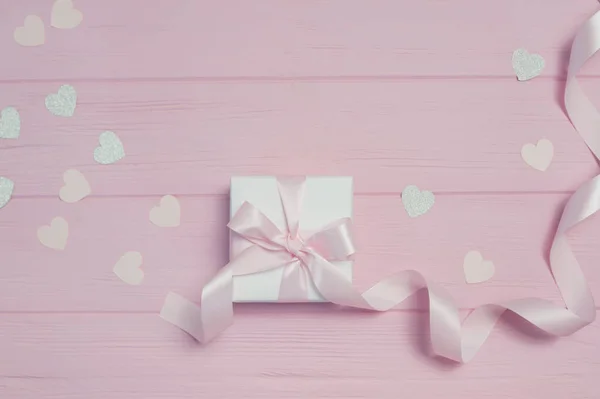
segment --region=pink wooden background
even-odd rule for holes
[[[8,399],[289,398],[415,398],[597,399],[600,395],[600,323],[595,323],[568,338],[556,340],[541,336],[510,316],[504,319],[472,363],[459,367],[428,357],[427,318],[421,298],[414,298],[403,310],[382,314],[340,311],[329,305],[237,305],[235,325],[208,347],[200,347],[157,316],[164,296],[171,289],[187,290],[206,281],[226,260],[227,183],[230,175],[290,173],[354,175],[358,250],[355,283],[364,289],[381,277],[405,268],[416,268],[448,289],[464,311],[484,303],[530,295],[561,301],[546,264],[547,253],[562,205],[580,183],[599,172],[597,164],[563,113],[561,101],[569,44],[577,27],[599,7],[594,0],[363,0],[295,1],[75,0],[85,16],[81,27],[64,31],[46,27],[46,45],[24,49],[11,36],[27,14],[39,14],[49,26],[50,0],[0,0],[0,107],[17,106],[23,119],[20,139],[0,141],[0,174],[17,182],[13,200],[0,213],[0,397]],[[596,217],[578,227],[570,234],[572,243],[596,297],[600,299],[600,223]],[[548,65],[542,76],[524,84],[516,81],[511,65],[511,52],[520,46],[543,55]],[[436,205],[427,216],[411,220],[402,209],[399,193],[409,183],[436,192]],[[182,203],[182,227],[163,230],[149,223],[148,212],[163,194],[176,194]],[[78,204],[65,204],[57,198],[64,170],[75,167],[85,173],[93,188],[93,195]],[[80,96],[76,115],[68,120],[50,115],[44,107],[44,97],[66,82],[75,86]],[[141,287],[126,286],[111,273],[115,261],[128,249],[143,253],[146,278]],[[497,266],[494,280],[480,285],[465,284],[461,260],[470,249],[478,249]],[[36,229],[60,214],[70,222],[71,237],[64,253],[46,249],[36,239]],[[94,163],[92,153],[102,130],[115,130],[125,144],[127,158],[109,167]],[[531,169],[520,158],[521,145],[546,137],[555,144],[555,160],[545,174]],[[586,66],[582,83],[600,106],[600,58]]]

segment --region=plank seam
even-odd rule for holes
[[[548,191],[455,191],[431,191],[437,196],[518,196],[541,195],[566,195],[573,194],[574,191],[564,190],[566,191],[557,190],[553,191]],[[158,196],[163,196],[167,192],[144,194],[118,194],[96,195],[90,195],[85,198],[89,199],[115,199],[154,198]],[[199,193],[195,194],[189,193],[181,193],[169,192],[168,194],[182,198],[229,198],[229,193]],[[354,197],[396,197],[401,196],[401,191],[396,192],[355,192]],[[58,195],[13,195],[11,200],[21,200],[54,199],[58,198]]]
[[[403,81],[426,80],[467,80],[471,81],[488,80],[516,80],[516,75],[357,75],[329,76],[229,76],[195,77],[191,76],[175,77],[152,77],[138,78],[134,77],[112,78],[59,78],[37,79],[0,79],[0,84],[52,84],[68,82],[72,84],[81,83],[173,83],[179,82],[186,83],[192,82],[221,83],[276,83],[299,82],[344,83],[352,83],[382,81]],[[538,76],[535,80],[565,81],[567,76]],[[579,80],[594,80],[600,78],[600,75],[582,75]]]
[[[0,317],[12,315],[150,315],[152,314],[159,315],[159,310],[121,311],[73,311],[63,310],[41,311],[20,311],[0,310]],[[410,313],[427,313],[428,309],[395,309],[391,312]],[[473,311],[476,308],[456,308],[462,312]],[[596,310],[600,310],[600,306],[596,306]],[[261,304],[255,303],[252,305],[259,305]]]

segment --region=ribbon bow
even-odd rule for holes
[[[305,178],[278,178],[279,192],[283,207],[286,226],[282,232],[265,215],[250,203],[245,202],[227,225],[232,231],[254,244],[235,258],[232,270],[233,276],[238,276],[257,273],[280,267],[284,268],[278,301],[283,302],[291,302],[306,299],[311,279],[310,275],[317,275],[321,268],[336,268],[329,262],[347,260],[355,251],[351,233],[351,220],[347,218],[338,219],[306,238],[299,236],[299,218],[305,184]],[[332,271],[339,278],[343,274]]]
[[[258,273],[277,268],[284,267],[278,298],[279,302],[289,302],[301,300],[307,297],[309,285],[312,281],[324,297],[332,302],[341,302],[338,291],[339,281],[345,281],[346,285],[350,284],[342,272],[330,262],[346,260],[355,252],[351,234],[351,220],[347,218],[338,219],[306,238],[299,236],[300,213],[305,185],[305,177],[278,178],[279,194],[282,202],[286,225],[283,232],[256,207],[246,201],[235,214],[228,225],[229,229],[253,244],[238,255],[227,265],[203,288],[200,308],[179,295],[170,293],[167,297],[160,316],[181,328],[201,342],[208,342],[232,323],[233,313],[232,307],[233,285],[233,277]]]

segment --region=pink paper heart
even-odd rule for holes
[[[114,266],[113,271],[122,281],[130,285],[140,285],[144,278],[144,273],[141,267],[143,260],[141,253],[134,251],[129,251],[120,258]]]
[[[482,254],[478,251],[469,251],[465,256],[463,265],[466,282],[472,284],[484,282],[492,278],[495,272],[495,267],[492,261],[484,260]]]
[[[530,143],[523,145],[521,152],[522,157],[527,164],[533,168],[540,171],[545,171],[549,166],[553,158],[554,152],[553,143],[546,139],[540,139],[536,145]]]
[[[42,226],[38,229],[37,234],[39,241],[45,246],[52,249],[62,250],[66,247],[68,236],[68,223],[63,217],[55,217],[49,225]]]
[[[52,8],[51,19],[51,26],[61,29],[71,29],[76,27],[83,21],[83,13],[75,8],[74,7],[72,0],[56,0]]]
[[[180,204],[176,197],[169,195],[165,195],[160,199],[160,204],[152,208],[149,215],[151,222],[160,227],[176,227],[180,225]]]
[[[38,46],[44,44],[45,40],[45,29],[43,21],[39,16],[33,15],[28,15],[24,21],[24,25],[15,29],[14,34],[14,38],[17,43],[23,46]]]
[[[59,196],[62,201],[69,203],[73,203],[77,202],[91,194],[91,187],[83,174],[79,171],[74,169],[70,169],[63,174],[63,178],[65,185],[60,189]]]

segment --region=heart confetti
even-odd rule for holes
[[[111,164],[116,162],[124,157],[125,153],[123,145],[118,136],[113,131],[104,131],[99,137],[99,146],[94,151],[94,157],[95,161],[101,164]]]
[[[177,198],[171,195],[165,195],[160,199],[160,204],[152,208],[149,215],[150,221],[157,226],[162,227],[176,227],[180,225],[180,213],[181,211],[179,202]]]
[[[68,223],[63,217],[55,217],[51,222],[51,224],[40,227],[37,232],[38,239],[43,245],[51,249],[62,250],[66,247],[68,236]]]
[[[52,8],[51,17],[51,26],[61,29],[71,29],[76,27],[83,21],[83,14],[74,7],[72,0],[56,0]]]
[[[61,86],[56,94],[51,94],[46,97],[45,101],[46,109],[54,115],[64,117],[72,117],[75,111],[77,100],[77,94],[75,89],[73,86],[65,84]]]
[[[492,278],[495,272],[495,267],[492,261],[485,260],[479,251],[469,251],[465,256],[463,265],[466,282],[470,284],[474,284],[487,281]]]
[[[545,66],[545,60],[540,54],[531,54],[525,49],[520,48],[514,51],[512,58],[512,65],[519,81],[524,81],[532,79],[541,74],[541,73]]]
[[[0,113],[0,138],[9,139],[17,139],[20,134],[21,124],[19,112],[13,107],[8,107],[3,109]]]
[[[11,199],[14,188],[14,182],[7,178],[0,176],[0,209],[4,207]]]
[[[418,187],[414,185],[410,185],[405,187],[402,193],[402,200],[405,209],[409,216],[413,218],[420,216],[428,212],[433,206],[435,202],[435,197],[433,193],[429,191],[420,191]]]
[[[554,155],[554,148],[552,142],[546,139],[540,139],[536,145],[530,143],[523,145],[521,152],[522,157],[527,164],[533,168],[540,171],[545,171],[550,165]]]
[[[144,273],[141,267],[143,260],[141,253],[134,251],[127,252],[118,260],[113,269],[114,274],[124,282],[130,285],[140,285],[144,278]]]
[[[75,203],[91,194],[91,188],[85,177],[80,171],[74,169],[70,169],[63,173],[63,178],[65,185],[60,189],[59,196],[62,201],[69,203]]]
[[[28,15],[24,21],[24,25],[15,29],[14,34],[14,38],[17,43],[23,46],[31,47],[35,46],[39,46],[45,43],[45,28],[42,19],[36,15]]]

